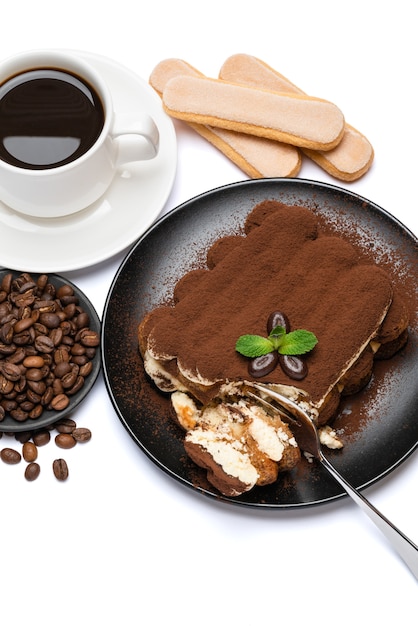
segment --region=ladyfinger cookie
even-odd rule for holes
[[[297,94],[279,93],[241,85],[217,79],[191,76],[178,76],[169,80],[163,91],[163,106],[166,112],[173,117],[189,122],[208,125],[267,138],[314,150],[330,150],[341,141],[344,130],[344,117],[340,109],[334,104],[323,99]]]
[[[372,146],[365,136],[353,127],[346,123],[343,137],[340,143],[332,150],[324,151],[317,151],[304,147],[303,152],[310,158],[331,175],[341,180],[348,181],[356,180],[369,170],[374,158],[374,152]],[[245,54],[237,54],[228,58],[223,65],[219,74],[220,79],[262,89],[267,89],[272,91],[292,93],[302,95],[303,91],[278,72],[256,57]]]
[[[264,138],[190,122],[190,127],[217,148],[251,178],[274,177],[290,177],[295,176],[299,173],[301,165],[301,153],[296,147],[290,145]],[[171,58],[161,62],[155,67],[150,76],[149,83],[161,97],[168,81],[177,76],[203,76],[203,74],[186,62],[180,59]]]

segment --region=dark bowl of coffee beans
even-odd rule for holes
[[[100,348],[100,320],[93,306],[84,293],[68,280],[57,275],[35,274],[4,269],[0,271],[0,431],[5,432],[33,431],[51,425],[61,418],[68,417],[86,396],[95,383],[101,367]]]

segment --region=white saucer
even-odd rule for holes
[[[105,260],[131,245],[152,224],[164,207],[173,186],[177,164],[177,145],[174,127],[170,119],[163,111],[160,98],[148,84],[128,69],[107,58],[83,52],[78,54],[89,62],[102,73],[109,86],[113,98],[115,112],[123,114],[133,109],[133,103],[138,102],[138,110],[143,110],[151,115],[159,128],[160,138],[159,154],[154,159],[124,166],[116,175],[111,187],[103,198],[82,211],[71,216],[44,220],[19,214],[0,202],[0,265],[22,271],[45,272],[64,272],[87,267]]]

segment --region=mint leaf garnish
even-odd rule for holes
[[[316,337],[312,332],[301,329],[286,333],[286,330],[281,326],[277,326],[271,332],[267,338],[257,335],[246,334],[239,337],[235,347],[236,351],[246,357],[255,358],[269,353],[276,350],[281,354],[294,356],[304,354],[310,351],[314,348],[318,341]]]
[[[289,332],[283,337],[279,346],[277,349],[280,354],[287,355],[292,355],[292,356],[304,354],[310,351],[314,348],[318,341],[316,337],[312,332],[301,329]]]
[[[275,350],[278,350],[281,345],[283,340],[286,335],[286,331],[284,327],[280,326],[276,326],[276,327],[272,329],[270,333],[268,338],[272,343]]]
[[[235,349],[244,356],[253,358],[267,354],[275,350],[275,347],[270,339],[260,336],[247,334],[239,337],[236,343]]]

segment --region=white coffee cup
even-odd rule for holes
[[[5,130],[1,129],[0,182],[0,200],[12,209],[29,216],[45,218],[55,218],[73,214],[89,206],[103,195],[110,185],[118,167],[124,163],[153,159],[158,153],[159,134],[156,124],[146,112],[133,110],[131,120],[126,127],[113,108],[111,94],[103,78],[93,67],[75,54],[57,50],[38,50],[20,54],[0,62],[0,127],[5,119]],[[32,146],[29,152],[38,158],[38,146],[47,145],[49,152],[54,147],[61,150],[64,145],[76,145],[77,141],[73,138],[71,129],[66,132],[66,115],[57,116],[57,124],[61,125],[57,136],[50,137],[55,131],[48,130],[45,137],[37,137],[35,145],[33,136],[29,138],[26,130],[16,137],[10,131],[7,111],[14,110],[16,99],[14,84],[21,81],[26,89],[36,83],[22,79],[26,72],[41,69],[47,73],[52,69],[63,73],[58,76],[75,76],[81,79],[97,93],[103,109],[103,119],[96,138],[85,152],[73,159],[71,153],[66,160],[61,156],[53,163],[22,163],[12,154],[11,159],[5,145],[17,147],[17,153],[26,140]],[[36,116],[36,101],[34,107],[26,112],[21,106],[28,125],[30,116]],[[90,103],[84,96],[83,89],[79,89],[76,95]],[[44,118],[46,109],[42,99]],[[14,128],[17,124],[15,120],[10,126]],[[77,100],[76,109],[80,108]],[[73,106],[72,99],[69,106]]]

